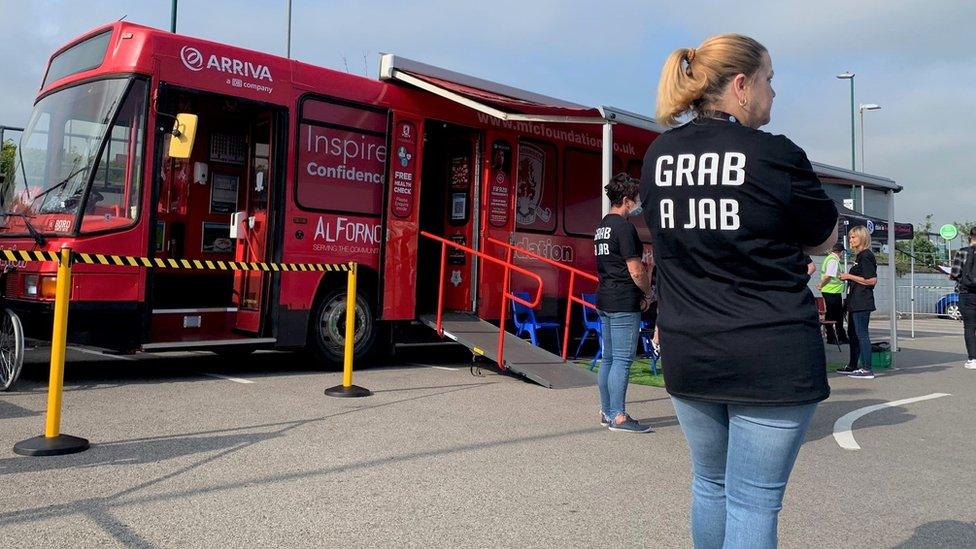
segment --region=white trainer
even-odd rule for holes
[[[967,362],[963,366],[967,369],[976,370],[976,359],[970,359],[972,360],[967,360]]]

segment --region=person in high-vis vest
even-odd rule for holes
[[[822,292],[825,303],[825,320],[836,322],[833,326],[829,325],[825,326],[828,344],[848,344],[848,340],[843,323],[843,305],[842,298],[846,284],[837,277],[840,272],[840,255],[845,249],[843,243],[839,242],[833,246],[831,251],[822,262],[821,269],[822,278],[816,287]]]

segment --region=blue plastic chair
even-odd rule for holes
[[[646,321],[642,320],[640,326],[640,338],[644,351],[645,357],[651,359],[649,364],[652,375],[657,375],[658,371],[657,367],[659,358],[653,351],[653,347],[651,342],[653,334],[650,323]]]
[[[513,322],[516,328],[515,335],[521,338],[524,334],[528,334],[530,341],[534,346],[538,346],[538,342],[537,331],[545,329],[553,329],[556,337],[557,347],[561,349],[561,340],[559,332],[560,323],[552,321],[541,321],[537,320],[533,309],[523,305],[513,300],[511,302]],[[528,292],[514,292],[514,295],[528,302],[532,300]]]
[[[603,351],[602,323],[596,310],[581,305],[584,331],[577,349],[574,358],[578,358],[583,345],[587,339],[591,334],[595,334],[599,345],[598,351],[590,365],[590,371],[594,368],[597,360],[601,359]],[[585,301],[594,305],[596,304],[596,294],[592,293],[582,293],[581,298]]]

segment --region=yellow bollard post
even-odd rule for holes
[[[357,273],[358,267],[355,262],[350,262],[347,280],[347,292],[343,365],[343,384],[325,389],[325,395],[335,397],[365,397],[373,394],[369,390],[352,384],[355,333]]]
[[[89,446],[88,440],[60,433],[60,427],[67,329],[68,310],[71,286],[71,249],[65,246],[61,250],[57,274],[52,339],[47,411],[44,435],[19,442],[13,447],[16,454],[35,456],[61,455],[85,451]]]

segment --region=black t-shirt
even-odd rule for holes
[[[852,281],[848,281],[847,310],[851,312],[875,311],[875,304],[873,287],[865,286]],[[877,277],[877,261],[871,249],[865,249],[857,254],[855,261],[849,268],[850,274],[868,279]]]
[[[631,277],[626,263],[627,259],[642,258],[643,246],[634,225],[618,214],[608,214],[601,222],[596,230],[594,238],[594,252],[597,259],[599,282],[597,293],[597,308],[605,312],[639,312],[642,293]]]
[[[662,134],[649,148],[644,159],[641,192],[647,225],[651,231],[660,300],[659,322],[664,374],[668,392],[679,397],[710,402],[784,405],[816,402],[829,396],[825,367],[825,355],[814,297],[808,288],[807,257],[802,247],[819,245],[829,237],[837,222],[837,209],[825,193],[804,152],[785,137],[754,130],[727,119],[700,119]]]

